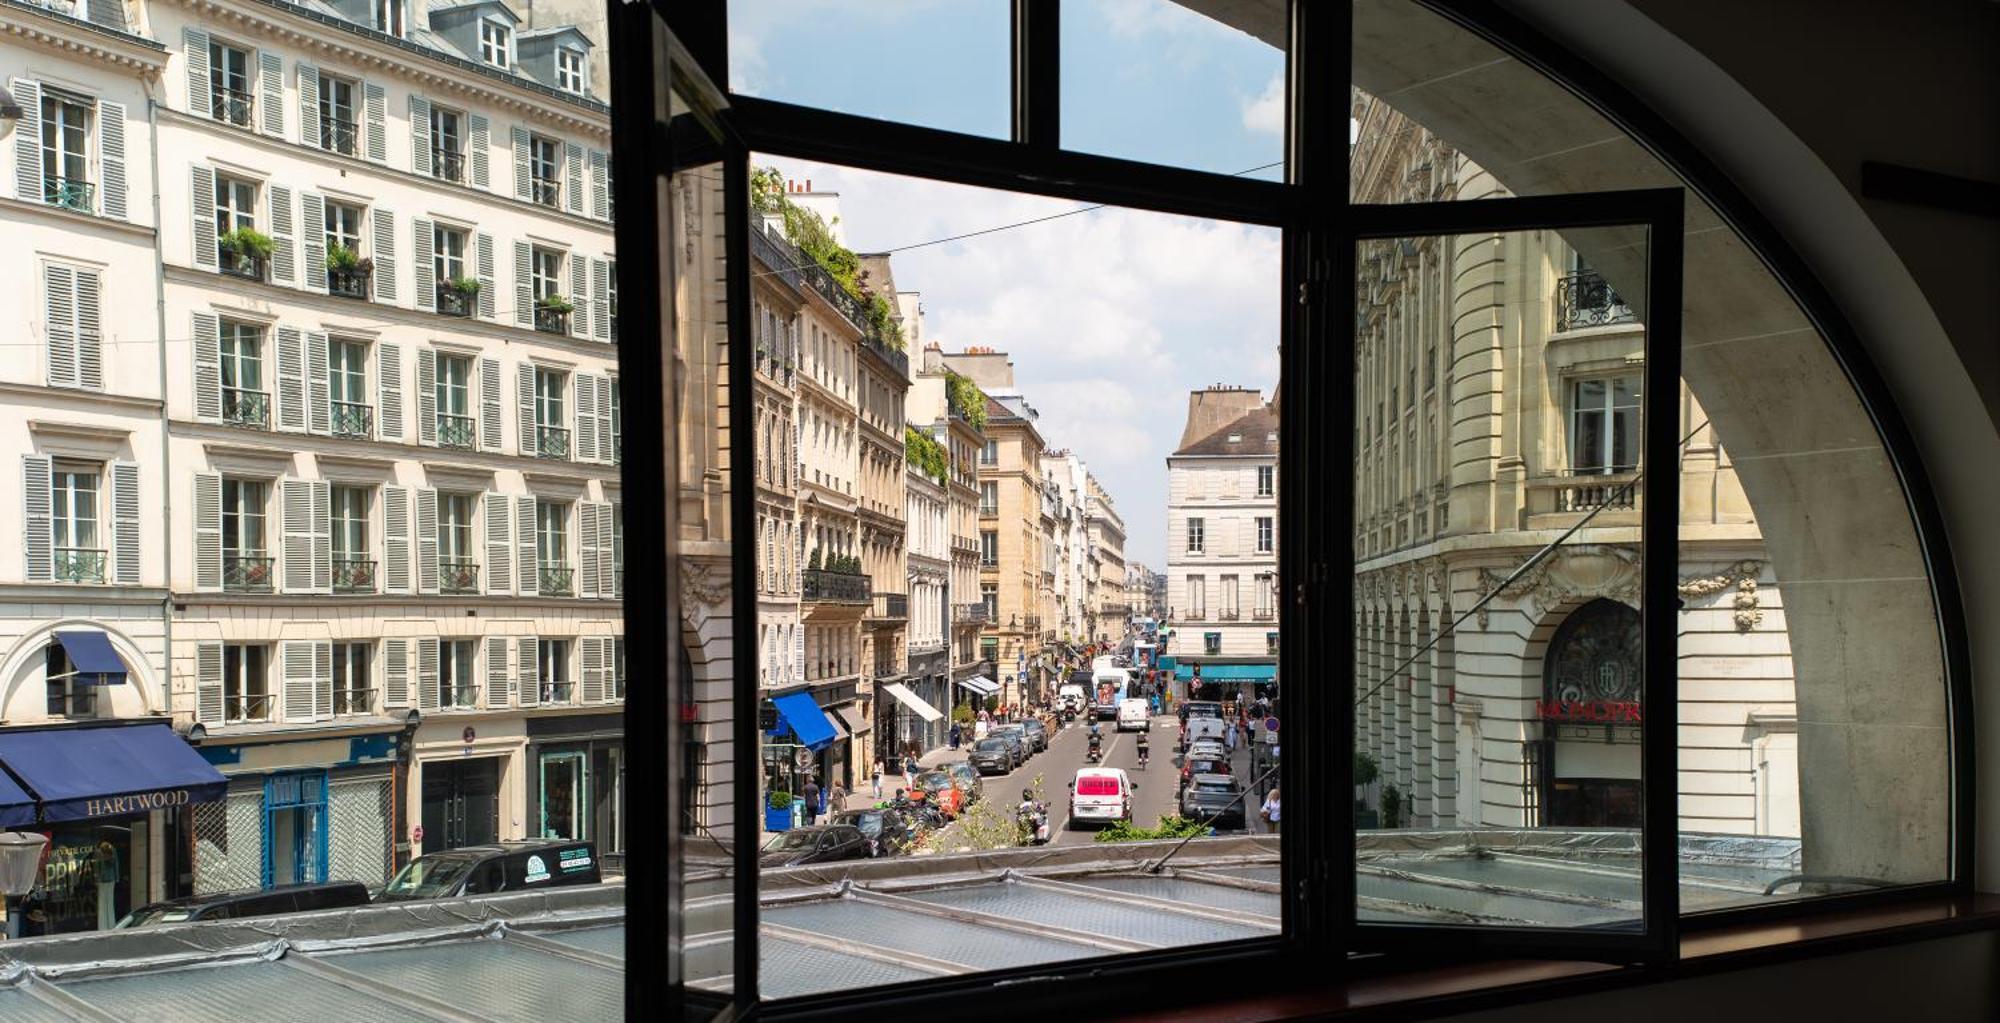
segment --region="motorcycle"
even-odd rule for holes
[[[1017,812],[1017,820],[1029,844],[1045,844],[1050,840],[1051,834],[1048,813],[1046,807],[1039,803],[1034,803],[1032,809],[1022,809]]]
[[[1093,739],[1088,746],[1087,755],[1087,761],[1094,764],[1100,762],[1102,757],[1101,748],[1099,742]]]

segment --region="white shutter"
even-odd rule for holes
[[[517,366],[517,417],[520,454],[526,456],[534,455],[538,450],[536,426],[535,366],[524,362]]]
[[[40,113],[41,109],[41,89],[37,81],[16,78],[11,81],[10,92],[22,111],[19,120],[14,127],[16,148],[16,197],[25,202],[42,204],[48,201],[42,170]]]
[[[610,340],[609,322],[610,318],[609,292],[610,264],[605,260],[591,259],[591,313],[592,335],[599,340]]]
[[[492,594],[505,594],[510,592],[514,581],[513,558],[515,546],[512,539],[513,507],[508,496],[489,491],[484,496],[483,506],[487,560],[487,593]]]
[[[401,379],[400,345],[383,342],[378,345],[378,403],[377,420],[379,436],[386,440],[401,440],[403,436],[403,405]]]
[[[281,481],[282,539],[282,569],[283,591],[289,593],[305,593],[314,591],[314,534],[312,528],[312,489],[306,480],[287,479]]]
[[[53,580],[52,461],[49,455],[27,454],[23,456],[23,482],[25,529],[25,579],[30,582],[45,582]]]
[[[441,283],[435,279],[434,224],[429,219],[415,218],[413,222],[413,243],[415,262],[415,307],[423,311],[436,311],[436,292]]]
[[[580,641],[580,704],[598,704],[604,702],[606,694],[604,640],[599,637],[582,637]]]
[[[597,503],[582,500],[578,505],[579,531],[579,547],[578,596],[582,598],[593,598],[598,597],[601,585],[597,556],[601,531]]]
[[[220,371],[219,318],[212,313],[196,312],[192,314],[192,337],[194,397],[196,417],[204,422],[220,422],[222,415]]]
[[[433,445],[437,443],[436,431],[437,427],[436,386],[437,371],[435,351],[426,348],[418,350],[417,413],[419,421],[417,432],[419,443]]]
[[[518,594],[525,596],[534,596],[539,594],[539,579],[536,543],[537,536],[536,501],[534,496],[528,495],[515,498],[518,583]]]
[[[413,160],[412,167],[415,173],[426,176],[433,174],[432,162],[431,109],[429,102],[413,93],[408,98],[409,118],[412,129]]]
[[[75,280],[78,272],[73,268],[57,264],[44,263],[45,323],[45,355],[47,366],[47,383],[52,386],[74,387],[78,385]]]
[[[304,344],[301,331],[294,327],[280,326],[276,329],[277,351],[277,395],[278,399],[277,426],[283,431],[304,432],[307,425],[307,412],[305,404],[305,389]]]
[[[571,335],[578,338],[590,337],[587,265],[583,258],[572,253],[567,258],[569,273],[569,298],[573,307],[570,319]]]
[[[270,262],[272,282],[309,288],[315,269],[324,276],[324,258],[315,266],[309,250],[304,268],[298,267],[297,244],[298,232],[295,227],[292,189],[271,184],[268,190],[272,251]],[[308,242],[316,235],[315,224],[323,231],[323,219],[317,222],[309,220],[303,225]]]
[[[481,318],[490,320],[496,318],[496,271],[493,239],[490,234],[478,233],[475,237],[475,272],[479,285],[477,315]]]
[[[95,271],[79,270],[75,272],[75,328],[77,360],[77,385],[89,389],[101,389],[103,385],[101,296],[99,275]]]
[[[479,361],[480,445],[483,450],[498,452],[503,449],[502,375],[499,360],[483,356]]]
[[[597,403],[597,390],[590,375],[578,373],[573,376],[575,396],[574,406],[575,418],[575,457],[582,461],[597,461],[599,457]]]
[[[383,486],[382,491],[384,534],[384,558],[383,575],[385,590],[390,593],[406,594],[411,592],[410,496],[407,488],[396,486]]]
[[[487,117],[471,113],[468,117],[468,141],[471,182],[474,186],[483,189],[489,187],[489,167],[490,127]]]
[[[589,154],[589,168],[591,188],[591,216],[601,220],[608,220],[610,216],[608,182],[608,154],[600,150],[591,150]]]
[[[372,209],[372,248],[373,270],[371,280],[374,301],[395,305],[398,299],[396,266],[397,250],[395,236],[395,218],[392,211],[378,206]]]
[[[530,135],[525,128],[517,125],[510,129],[514,167],[514,188],[515,196],[518,200],[531,201],[529,146]]]
[[[384,703],[386,708],[405,708],[410,704],[408,641],[402,638],[389,638],[384,640]]]
[[[364,86],[366,127],[366,158],[376,162],[386,162],[386,94],[382,85],[367,82]]]
[[[283,720],[290,722],[309,722],[313,719],[314,688],[313,643],[305,641],[286,641],[279,644],[281,683],[281,712]]]
[[[489,636],[486,640],[485,706],[489,708],[501,708],[507,706],[511,677],[509,666],[509,638],[504,636]]]
[[[598,559],[599,563],[601,596],[610,599],[622,598],[622,509],[616,504],[604,503],[600,506],[599,519],[600,527]]]
[[[114,550],[112,560],[111,582],[124,585],[136,585],[141,582],[142,524],[138,463],[114,460],[109,465]]]
[[[192,236],[193,242],[192,262],[196,268],[214,271],[219,269],[217,252],[215,177],[213,169],[206,166],[196,165],[191,167]]]
[[[282,138],[284,134],[282,60],[279,54],[261,50],[258,55],[259,79],[259,102],[262,107],[262,128],[265,133]]]
[[[224,719],[224,689],[223,644],[219,642],[198,642],[196,646],[196,687],[197,719],[204,724],[222,724]]]
[[[125,220],[128,215],[125,139],[126,108],[124,104],[100,100],[98,104],[98,129],[101,164],[99,187],[99,211],[106,217]]]
[[[332,676],[332,644],[326,641],[312,643],[313,669],[314,715],[316,719],[325,720],[333,717]]]
[[[311,291],[324,294],[329,290],[326,270],[325,215],[325,199],[319,193],[305,192],[300,195],[301,220],[300,235],[303,241],[303,264],[300,269],[300,286]]]
[[[518,703],[524,707],[538,706],[540,702],[540,689],[538,679],[538,638],[533,636],[517,638],[517,657],[516,670]]]
[[[417,640],[418,654],[418,687],[417,702],[420,710],[431,711],[438,709],[439,701],[439,639],[435,637],[422,637]]]
[[[332,590],[332,564],[330,502],[330,483],[323,480],[310,481],[313,566],[313,587],[316,592],[330,594]]]
[[[331,434],[329,340],[327,334],[319,331],[306,331],[305,335],[306,387],[309,432],[323,435]]]
[[[315,66],[300,61],[296,67],[301,129],[299,142],[310,147],[323,147],[323,134],[320,121],[319,102],[319,69]]]
[[[608,375],[600,375],[595,378],[597,398],[598,428],[597,432],[601,460],[615,465],[619,461],[620,447],[620,438],[614,427],[614,397],[615,379]]]
[[[573,143],[564,143],[564,177],[565,207],[570,214],[582,215],[584,211],[583,180],[583,147]]]
[[[418,593],[435,594],[440,590],[437,492],[430,488],[417,488],[415,492],[416,514]]]
[[[213,591],[222,589],[221,478],[220,474],[198,473],[194,475],[194,532],[196,589]]]
[[[208,34],[204,31],[192,28],[183,28],[184,52],[187,69],[187,112],[199,117],[213,118],[209,56],[210,42]]]
[[[534,300],[533,296],[532,251],[530,243],[517,240],[514,244],[515,254],[514,263],[515,285],[515,321],[519,326],[532,327],[534,323],[533,312]]]

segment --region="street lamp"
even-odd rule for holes
[[[33,888],[40,869],[42,854],[48,840],[46,836],[36,833],[0,832],[0,893],[4,893],[6,901],[7,937],[12,940],[22,936],[22,914],[17,898],[28,894]]]

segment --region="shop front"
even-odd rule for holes
[[[622,713],[531,718],[528,720],[528,760],[531,766],[529,819],[534,836],[593,841],[600,857],[622,857],[624,846],[625,739]]]
[[[1544,659],[1543,692],[1535,707],[1544,737],[1529,750],[1542,804],[1540,822],[1548,826],[1637,828],[1641,823],[1640,746],[1642,681],[1641,618],[1637,610],[1614,600],[1596,599],[1575,610],[1556,628]]]
[[[1222,701],[1234,707],[1247,705],[1260,695],[1269,696],[1274,695],[1277,678],[1275,661],[1219,661],[1207,660],[1195,662],[1169,657],[1162,657],[1163,672],[1169,665],[1174,669],[1178,690],[1185,699]]]
[[[401,726],[384,718],[367,725],[346,727],[338,734],[239,735],[204,738],[196,751],[230,781],[225,800],[193,813],[193,889],[199,893],[343,880],[373,885],[385,882],[397,866],[394,842],[401,810],[396,801]]]
[[[887,728],[890,734],[904,737],[903,746],[890,752],[897,752],[913,744],[925,752],[943,744],[944,714],[932,703],[913,690],[910,685],[926,685],[913,679],[910,684],[896,683],[878,684],[877,704],[881,718],[877,729]],[[933,681],[927,687],[935,689],[937,684]]]
[[[765,734],[763,760],[766,831],[779,831],[809,823],[811,810],[804,805],[805,783],[811,779],[824,786],[836,767],[846,768],[846,743],[840,741],[840,729],[811,692],[800,690],[768,698],[760,718]]]

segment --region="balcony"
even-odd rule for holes
[[[473,316],[478,292],[461,291],[447,284],[440,284],[436,290],[436,310],[440,315],[469,318]]]
[[[998,509],[997,504],[981,504],[978,508],[978,514],[981,518],[994,517],[998,516]]]
[[[1226,608],[1218,611],[1217,616],[1217,620],[1222,621],[1236,621],[1240,620],[1241,616],[1240,610],[1233,608]]]
[[[225,551],[223,557],[223,579],[225,592],[269,593],[273,588],[272,572],[274,559],[259,553],[234,553]]]
[[[540,682],[540,702],[544,704],[569,704],[575,702],[575,683],[567,680],[545,680]]]
[[[441,413],[436,416],[437,421],[436,428],[437,442],[440,447],[470,450],[476,446],[476,433],[473,417],[466,415],[454,415]]]
[[[553,208],[558,207],[560,190],[558,181],[547,178],[533,178],[531,182],[531,199],[537,204]]]
[[[474,683],[464,683],[454,684],[442,680],[440,684],[439,709],[476,709],[479,701],[479,687]]]
[[[320,120],[320,147],[324,150],[354,157],[358,152],[357,137],[357,124],[355,120],[329,116],[323,113]]]
[[[250,92],[233,89],[216,84],[211,84],[211,107],[213,118],[242,127],[250,127],[252,122],[253,97]]]
[[[1565,275],[1558,283],[1555,331],[1564,331],[1629,322],[1635,319],[1633,312],[1596,271],[1584,270]]]
[[[981,603],[955,605],[952,609],[952,619],[954,624],[982,624],[989,621],[991,617],[985,604]]]
[[[44,201],[51,205],[83,213],[94,213],[96,209],[95,186],[90,182],[58,177],[44,177],[43,182]]]
[[[567,566],[543,562],[539,567],[539,593],[544,596],[573,596],[573,569]]]
[[[1271,608],[1259,608],[1252,611],[1253,620],[1260,621],[1270,621],[1275,620],[1276,616],[1275,610]]]
[[[246,694],[226,694],[223,698],[225,723],[234,723],[268,721],[271,716],[272,693],[248,693]]]
[[[267,280],[267,262],[264,256],[218,244],[218,271],[223,274],[261,282]]]
[[[72,583],[99,584],[105,582],[105,563],[106,553],[105,549],[59,547],[54,549],[53,568],[55,581]]]
[[[463,153],[456,150],[433,146],[431,153],[434,178],[456,183],[464,182],[464,168],[465,158]]]
[[[331,432],[336,437],[359,438],[366,439],[373,433],[372,407],[366,404],[333,400],[331,412]]]
[[[441,593],[456,595],[478,594],[479,590],[479,566],[477,562],[461,560],[439,560],[439,585]]]
[[[332,588],[335,593],[372,593],[376,591],[376,561],[369,559],[336,556],[333,560]]]
[[[873,605],[870,616],[877,619],[908,620],[908,594],[880,592],[872,595]]]
[[[1602,508],[1590,521],[1592,526],[1626,526],[1638,524],[1643,483],[1634,467],[1619,467],[1619,472],[1567,470],[1555,476],[1532,478],[1527,481],[1526,510],[1528,528],[1551,528],[1573,525],[1584,516]]]
[[[366,301],[369,297],[371,271],[358,268],[348,269],[327,269],[328,292],[331,296],[352,298]]]
[[[872,598],[872,579],[864,574],[808,569],[802,573],[802,593],[804,601],[830,603],[869,604]]]
[[[572,311],[570,307],[548,305],[538,300],[534,309],[534,327],[536,331],[541,332],[567,335],[570,331],[570,317]]]
[[[270,404],[269,392],[226,387],[222,389],[223,421],[228,424],[267,430],[269,426]]]
[[[332,691],[333,699],[333,713],[337,716],[359,715],[373,713],[373,688],[365,687],[359,689],[337,688]]]
[[[534,454],[541,458],[560,459],[568,459],[570,455],[570,429],[552,426],[538,425],[535,432],[535,447]]]

